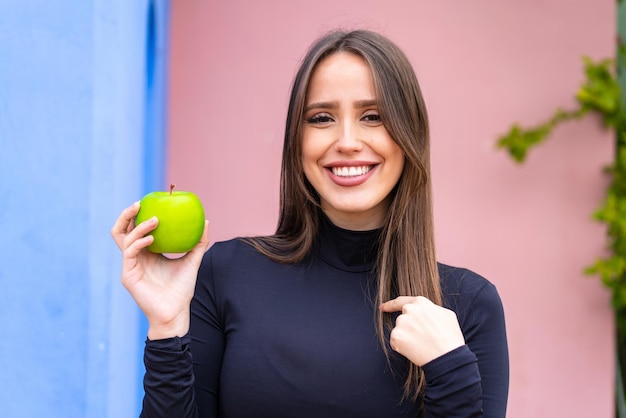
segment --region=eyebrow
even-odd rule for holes
[[[304,110],[308,111],[312,109],[335,109],[339,107],[339,103],[336,101],[332,101],[330,102],[318,102],[312,103],[306,106]],[[360,108],[369,107],[377,105],[378,101],[374,99],[369,99],[367,100],[361,100],[354,102],[354,108]]]

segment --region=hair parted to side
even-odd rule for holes
[[[394,190],[386,220],[381,232],[376,272],[378,281],[378,304],[402,295],[424,296],[438,304],[442,303],[441,291],[435,254],[430,167],[429,129],[426,108],[414,70],[404,53],[392,41],[377,33],[365,30],[330,32],[313,43],[304,58],[293,82],[286,122],[281,173],[279,218],[276,233],[271,236],[250,238],[246,240],[259,251],[277,262],[294,263],[302,260],[309,254],[317,236],[321,208],[318,194],[305,177],[302,159],[302,130],[307,91],[312,74],[320,62],[331,54],[342,51],[356,54],[366,61],[372,71],[381,120],[389,134],[404,152],[405,158],[404,170]],[[424,386],[423,374],[417,366],[410,364],[403,397],[417,399]],[[389,357],[389,350],[384,331],[393,328],[391,316],[376,310],[375,320],[378,336],[385,352]]]

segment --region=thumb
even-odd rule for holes
[[[202,258],[208,247],[209,241],[208,235],[209,221],[205,220],[204,228],[203,233],[200,240],[196,246],[187,254],[194,262],[199,262]]]

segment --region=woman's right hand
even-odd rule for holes
[[[121,280],[149,321],[148,338],[152,340],[184,336],[189,331],[190,304],[194,291],[198,271],[203,255],[208,247],[208,221],[205,221],[204,231],[200,241],[192,250],[180,258],[171,259],[159,254],[152,253],[145,249],[153,242],[153,236],[147,234],[157,227],[159,221],[155,217],[135,226],[135,218],[140,208],[139,201],[123,210],[111,230],[112,236],[123,255]]]

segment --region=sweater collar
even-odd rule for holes
[[[380,229],[365,231],[354,231],[341,228],[335,225],[328,219],[326,215],[322,214],[320,218],[319,236],[317,242],[317,255],[323,261],[341,270],[352,272],[362,272],[372,270],[376,261]]]

